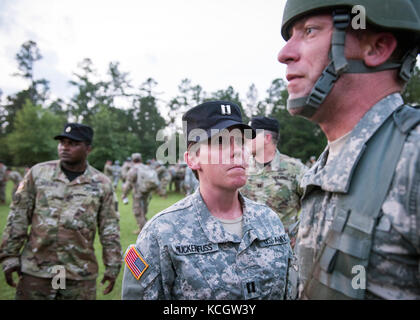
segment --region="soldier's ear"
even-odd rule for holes
[[[387,61],[391,56],[397,45],[397,41],[394,35],[388,32],[383,32],[377,33],[370,34],[366,37],[363,49],[363,59],[366,65],[370,67],[375,67],[380,65]]]
[[[264,143],[267,144],[271,143],[272,139],[272,135],[269,133],[264,133]]]
[[[86,151],[88,155],[92,150],[92,145],[90,144],[86,144]]]
[[[198,148],[194,148],[195,146],[199,147],[196,145],[194,145],[190,148],[184,154],[184,161],[187,163],[188,167],[192,169],[193,170],[199,170],[201,167],[199,161],[199,150],[200,149],[196,150]]]

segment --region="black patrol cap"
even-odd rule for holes
[[[190,141],[198,142],[201,140],[206,140],[215,135],[221,130],[234,126],[236,126],[244,130],[248,128],[249,132],[245,131],[246,136],[250,134],[253,139],[256,134],[252,127],[243,123],[242,120],[242,115],[239,106],[233,102],[221,100],[209,101],[196,106],[187,111],[182,117],[184,134],[187,141],[187,145]],[[197,130],[195,135],[194,132],[190,135],[193,130]],[[198,134],[201,132],[207,135]]]
[[[263,116],[256,116],[258,117],[253,117],[251,120],[250,125],[254,130],[261,129],[268,130],[274,132],[279,133],[279,123],[277,119]]]
[[[93,137],[93,129],[89,126],[77,123],[67,123],[64,127],[63,132],[59,135],[55,136],[54,139],[58,140],[64,138],[66,138],[77,141],[84,141],[89,143],[89,145],[92,141]]]

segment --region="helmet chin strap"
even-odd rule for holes
[[[323,71],[308,96],[292,99],[288,99],[286,108],[290,111],[296,110],[296,114],[303,117],[310,118],[314,115],[329,94],[338,78],[344,73],[370,73],[393,69],[400,69],[399,76],[405,81],[409,80],[415,67],[416,59],[419,47],[415,47],[406,54],[401,62],[388,61],[377,67],[370,67],[366,66],[363,60],[346,59],[344,52],[345,47],[346,29],[350,24],[351,14],[345,9],[338,9],[333,11],[333,22],[334,28],[332,36],[331,47],[329,54],[331,61]]]

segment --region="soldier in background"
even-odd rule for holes
[[[257,131],[257,135],[255,139],[249,140],[247,144],[253,155],[247,173],[248,179],[247,184],[240,190],[243,194],[253,200],[267,205],[277,213],[290,237],[293,245],[295,240],[299,211],[301,206],[300,201],[303,191],[299,184],[301,178],[303,174],[307,169],[299,160],[280,153],[277,148],[277,144],[279,140],[279,124],[277,119],[266,117],[253,117],[250,126]]]
[[[11,197],[12,201],[13,201],[15,193],[17,189],[20,182],[21,182],[22,178],[21,174],[17,171],[13,171],[8,168],[6,171],[7,175],[7,180],[8,180],[12,181],[14,185],[12,190]]]
[[[175,191],[181,193],[185,193],[184,184],[185,175],[187,164],[184,162],[181,161],[176,165],[175,170]]]
[[[113,186],[116,191],[121,174],[121,168],[119,160],[116,160],[112,166],[111,168],[112,170],[112,176]]]
[[[6,172],[7,168],[2,160],[0,160],[0,204],[5,204],[6,202],[6,196],[5,192],[6,186]]]
[[[127,157],[126,161],[124,161],[124,162],[121,169],[121,175],[122,183],[124,184],[126,182],[126,178],[128,173],[131,168],[132,164],[131,157]]]
[[[112,162],[111,160],[107,160],[105,164],[103,173],[112,181]]]
[[[199,182],[195,176],[194,172],[190,169],[192,168],[187,167],[186,170],[184,182],[184,187],[186,194],[186,196],[190,195],[195,192],[195,191],[199,185]]]
[[[160,181],[160,185],[158,191],[157,191],[159,195],[165,198],[167,197],[167,188],[168,184],[171,182],[172,177],[170,173],[167,168],[163,165],[163,162],[159,161],[156,161],[156,167],[155,169],[158,175],[158,177]]]
[[[63,133],[54,138],[59,140],[58,147],[59,160],[40,163],[32,167],[19,185],[12,203],[0,248],[0,258],[8,285],[16,287],[12,275],[16,272],[20,277],[16,292],[16,299],[96,299],[96,279],[98,275],[98,268],[94,247],[94,240],[97,230],[103,249],[103,259],[105,266],[105,272],[101,283],[110,282],[104,291],[104,295],[112,291],[121,266],[121,254],[118,203],[109,178],[88,164],[87,157],[91,149],[93,131],[90,127],[75,123],[65,124]],[[51,279],[59,273],[62,280],[54,285]]]
[[[169,190],[172,191],[176,189],[175,186],[176,167],[177,166],[173,165],[174,164],[168,166],[168,170],[171,175],[171,180],[169,184]]]
[[[122,198],[124,204],[128,204],[128,199],[127,197],[130,191],[133,190],[133,204],[132,206],[134,215],[138,225],[138,229],[133,231],[134,234],[138,234],[146,223],[147,219],[146,217],[148,209],[148,205],[151,198],[151,193],[159,187],[159,180],[156,171],[142,163],[142,158],[140,153],[134,153],[131,157],[133,162],[133,166],[128,173],[126,182],[123,187]]]

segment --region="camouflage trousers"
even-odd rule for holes
[[[4,203],[6,199],[6,193],[5,195],[6,187],[6,183],[4,182],[0,182],[0,202],[3,202]]]
[[[15,299],[18,300],[96,300],[96,280],[89,280],[79,281],[66,279],[65,284],[65,289],[53,289],[52,278],[44,278],[36,277],[26,274],[22,274],[22,275],[17,286]]]
[[[167,193],[167,186],[168,186],[170,182],[171,181],[167,179],[163,179],[160,181],[160,185],[158,190],[158,194],[162,196],[165,196]]]
[[[149,201],[150,199],[150,193],[142,193],[138,195],[133,195],[133,213],[137,222],[140,232],[145,224],[146,224],[147,220],[146,216],[147,214]]]

